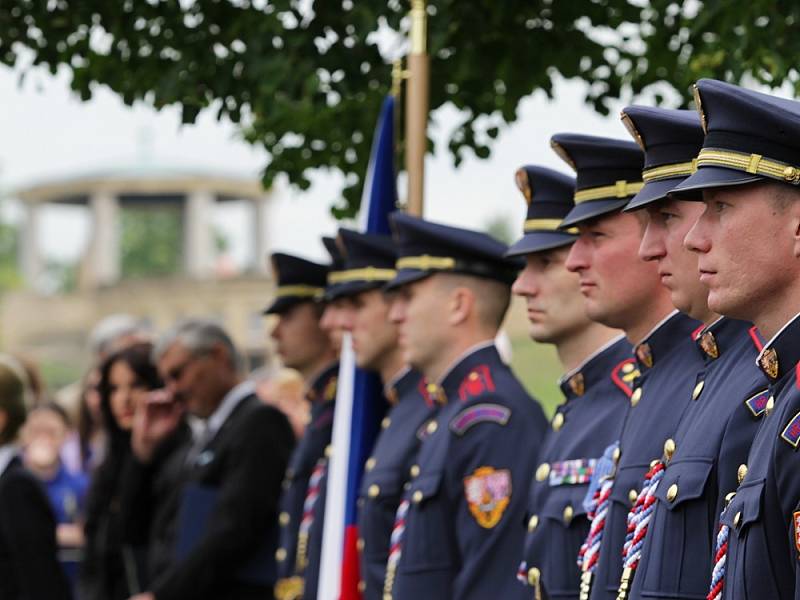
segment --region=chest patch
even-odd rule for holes
[[[550,486],[573,485],[588,484],[590,481],[594,472],[597,459],[574,459],[570,460],[553,462],[550,469],[548,482]]]
[[[800,412],[798,412],[789,422],[783,430],[780,437],[794,448],[797,449],[800,444]]]
[[[755,417],[761,417],[767,406],[770,394],[769,395],[769,390],[764,390],[752,396],[752,397],[745,401],[746,406]]]
[[[473,426],[479,423],[490,422],[505,426],[510,418],[511,410],[507,407],[501,405],[490,403],[481,403],[465,409],[458,413],[450,422],[450,429],[458,435],[462,435]]]
[[[492,392],[496,389],[488,365],[479,365],[474,367],[461,383],[458,392],[459,398],[463,403],[471,398],[482,394],[486,392]]]
[[[509,504],[512,491],[512,480],[510,470],[506,469],[497,470],[488,466],[481,466],[474,471],[472,475],[464,478],[464,485],[465,495],[470,512],[478,524],[483,528],[490,529],[498,524]]]

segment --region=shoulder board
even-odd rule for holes
[[[758,417],[762,416],[766,409],[770,395],[769,390],[765,389],[757,393],[745,401],[745,404],[754,417]]]
[[[633,392],[633,382],[640,374],[636,364],[636,359],[632,357],[622,361],[612,370],[611,375],[612,381],[630,398]]]
[[[460,384],[458,392],[461,401],[465,402],[488,391],[493,392],[495,387],[491,373],[488,365],[478,365],[471,370]]]
[[[333,375],[328,381],[325,386],[323,394],[323,399],[327,401],[335,400],[337,392],[338,376]]]
[[[462,435],[473,426],[479,423],[490,422],[505,426],[511,414],[511,409],[502,405],[491,403],[481,403],[467,408],[458,413],[451,421],[449,426],[451,430],[458,435]]]
[[[786,442],[794,448],[797,449],[800,444],[800,412],[797,412],[788,423],[781,433],[780,437]]]

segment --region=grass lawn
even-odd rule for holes
[[[562,370],[553,346],[546,344],[537,344],[527,337],[515,337],[511,339],[513,352],[512,369],[522,382],[528,391],[541,402],[547,416],[551,417],[554,412],[555,407],[563,401],[563,396],[558,387],[557,380],[562,373]]]

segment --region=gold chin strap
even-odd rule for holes
[[[643,179],[644,183],[649,183],[676,177],[686,177],[696,172],[698,159],[694,159],[691,161],[664,165],[643,171]]]
[[[716,166],[737,170],[756,175],[760,175],[787,182],[795,185],[800,184],[800,167],[793,166],[786,163],[766,158],[759,154],[750,154],[742,152],[709,148],[705,148],[700,151],[697,160],[697,167]]]
[[[347,270],[331,273],[328,277],[328,283],[331,284],[343,283],[355,281],[388,281],[392,279],[396,276],[396,270],[392,269],[383,269],[372,267],[366,267],[364,268]]]
[[[558,227],[561,223],[561,219],[527,219],[524,224],[524,233],[530,233],[536,231],[559,231]],[[570,228],[562,231],[566,233],[577,234],[578,232],[577,228]]]
[[[287,285],[285,286],[279,286],[274,293],[277,298],[292,296],[297,297],[308,297],[313,298],[321,296],[324,292],[323,288],[305,285]]]
[[[611,198],[616,198],[623,199],[634,195],[640,191],[644,185],[643,181],[630,182],[623,180],[619,180],[612,185],[602,186],[584,189],[575,192],[574,201],[577,204],[588,201]]]
[[[432,270],[451,270],[455,269],[456,262],[454,258],[450,257],[441,257],[425,255],[419,256],[411,256],[403,257],[397,260],[396,265],[397,269],[416,269],[425,271]]]

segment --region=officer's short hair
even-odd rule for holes
[[[0,446],[16,441],[19,431],[26,420],[26,408],[25,404],[26,380],[24,370],[17,360],[7,354],[0,354],[0,410],[6,414],[6,425],[0,432]]]
[[[231,365],[237,371],[241,365],[241,358],[230,337],[218,322],[208,319],[189,319],[180,322],[162,336],[154,347],[153,354],[154,361],[158,362],[163,356],[176,342],[184,346],[194,357],[212,352],[217,346],[221,345],[227,350]]]
[[[782,213],[789,208],[792,203],[800,200],[800,190],[794,187],[784,184],[776,182],[767,182],[770,194],[770,198],[775,209]]]
[[[457,287],[467,287],[472,291],[476,301],[475,305],[479,321],[489,329],[498,330],[502,324],[509,306],[511,297],[511,291],[509,286],[499,281],[468,275],[445,273],[440,273],[440,280],[450,289]]]

